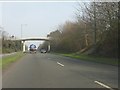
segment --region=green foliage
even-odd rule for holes
[[[2,64],[1,63],[0,65],[2,65],[2,66],[3,69],[8,68],[6,67],[17,60],[19,60],[24,54],[21,52],[19,52],[13,55],[7,56],[2,58]]]
[[[16,52],[21,50],[21,41],[15,41],[7,40],[3,40],[2,43],[2,53],[7,53]]]
[[[81,8],[78,8],[76,13],[76,17],[77,21],[73,22],[68,21],[58,27],[58,30],[52,32],[47,36],[51,38],[51,50],[55,52],[61,52],[68,53],[81,52],[84,50],[87,50],[92,49],[90,53],[88,54],[90,54],[112,57],[117,57],[118,51],[118,15],[117,17],[118,9],[118,3],[116,2],[94,2],[96,3],[91,2],[89,3],[79,4]],[[94,43],[95,41],[96,39],[96,43]],[[84,53],[86,51],[82,52]],[[95,36],[97,37],[94,37]],[[90,47],[92,48],[89,48]],[[88,48],[90,49],[87,49]]]
[[[113,65],[116,65],[117,67],[118,63],[118,59],[116,58],[108,58],[97,56],[95,56],[91,55],[93,56],[89,55],[84,55],[70,54],[60,54],[62,55],[73,58],[79,59],[85,61],[89,61],[101,63]]]

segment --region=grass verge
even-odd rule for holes
[[[69,57],[81,60],[86,61],[94,62],[106,64],[113,65],[117,66],[118,64],[118,59],[116,58],[109,58],[97,56],[88,55],[84,55],[70,54],[59,54],[67,57]]]
[[[9,65],[20,59],[21,57],[25,55],[26,54],[21,53],[23,52],[19,52],[13,55],[7,56],[2,58],[2,63],[0,63],[0,66],[4,69],[8,67],[8,65]]]

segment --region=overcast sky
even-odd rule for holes
[[[2,16],[3,22],[2,26],[3,26],[5,31],[7,31],[10,35],[14,35],[20,38],[21,36],[21,24],[23,24],[22,29],[23,27],[23,37],[45,37],[52,31],[56,30],[58,26],[58,25],[63,24],[66,20],[73,21],[75,20],[75,13],[76,9],[75,8],[77,4],[77,2],[18,2],[20,3],[14,2],[5,2],[7,3],[2,3]],[[26,24],[28,25],[23,25]]]
[[[0,2],[0,27],[2,24],[2,4]]]

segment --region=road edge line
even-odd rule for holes
[[[96,83],[102,86],[111,90],[115,90],[109,86],[102,83],[98,81],[93,81]]]

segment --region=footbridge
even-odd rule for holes
[[[25,38],[15,39],[11,39],[14,41],[21,41],[23,44],[22,43],[23,47],[22,45],[23,49],[23,52],[25,52],[25,41],[40,41],[38,40],[43,41],[48,41],[49,42],[48,47],[48,53],[50,50],[50,41],[49,43],[50,39],[51,38],[45,37],[29,37]]]

